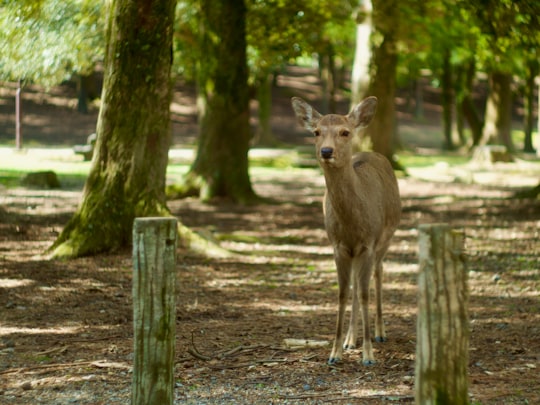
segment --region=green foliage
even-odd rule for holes
[[[326,1],[322,0],[302,0],[298,1],[274,0],[248,0],[247,28],[248,52],[251,71],[257,76],[258,71],[266,72],[277,68],[303,54],[308,54],[322,51],[321,46],[330,38],[337,39],[341,36],[343,31],[335,28],[338,23],[332,28],[332,22],[341,22],[341,27],[348,19],[352,23],[350,2],[341,0]],[[349,30],[353,33],[355,28],[349,23]]]
[[[349,0],[246,0],[247,11],[246,28],[248,63],[252,82],[259,77],[265,77],[268,73],[279,69],[285,64],[301,56],[324,52],[324,47],[331,42],[337,54],[352,61],[354,38],[353,6],[356,2]],[[204,56],[199,48],[200,22],[200,2],[196,0],[181,0],[177,2],[175,33],[175,72],[188,80],[194,80],[198,60]]]
[[[2,49],[2,58],[0,62],[0,77],[4,80],[16,80],[21,79],[49,86],[56,84],[68,78],[74,73],[85,74],[92,70],[96,61],[102,59],[104,44],[104,23],[101,0],[26,0],[21,3],[5,0],[0,8],[0,49]]]

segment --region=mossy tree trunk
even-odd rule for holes
[[[236,202],[247,203],[255,198],[248,171],[248,154],[251,135],[249,120],[249,95],[245,29],[246,23],[246,6],[243,0],[226,0],[218,2],[207,0],[203,0],[201,4],[200,23],[200,47],[204,57],[200,59],[198,69],[199,113],[200,127],[199,140],[196,158],[185,179],[186,193],[196,188],[202,200],[209,200],[217,197],[228,198]]]
[[[480,144],[483,145],[493,141],[498,142],[506,147],[511,153],[514,152],[514,148],[511,137],[512,90],[511,92],[512,75],[508,73],[495,71],[490,73],[489,78],[489,82],[490,88],[486,107],[485,122],[482,138]]]
[[[378,98],[378,107],[376,115],[367,130],[373,145],[373,150],[384,155],[394,164],[394,146],[397,140],[395,120],[395,106],[394,99],[396,87],[397,51],[397,40],[399,21],[399,5],[396,1],[372,0],[373,9],[372,20],[375,33],[377,39],[374,44],[372,56],[373,60],[371,64],[371,80],[369,94]]]
[[[73,257],[115,250],[130,245],[133,220],[137,217],[170,215],[166,205],[165,192],[165,177],[170,141],[170,118],[169,109],[172,92],[170,73],[172,61],[172,40],[175,0],[150,0],[143,2],[128,0],[117,0],[112,2],[108,11],[104,87],[97,127],[97,142],[91,169],[83,193],[82,203],[63,231],[50,249],[55,257]]]
[[[475,105],[472,96],[474,79],[476,72],[475,60],[470,58],[457,68],[457,74],[458,76],[460,93],[457,102],[459,110],[469,125],[471,131],[472,145],[474,146],[478,146],[482,136],[483,123],[481,114],[480,114]]]
[[[277,145],[279,143],[272,130],[271,123],[272,106],[273,74],[269,71],[263,71],[259,76],[256,81],[257,84],[256,91],[259,108],[258,112],[259,124],[257,131],[256,138],[258,146],[268,146],[272,147]]]

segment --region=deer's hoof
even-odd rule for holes
[[[341,359],[336,357],[332,357],[328,360],[327,364],[333,366],[331,365],[335,365],[341,361]]]
[[[375,360],[363,360],[363,365],[366,366],[371,366],[377,363],[376,362]]]
[[[346,350],[352,350],[356,349],[356,345],[354,344],[346,344],[342,347]]]
[[[375,336],[375,341],[380,343],[388,341],[387,340],[387,338],[383,336],[377,336],[376,338]]]

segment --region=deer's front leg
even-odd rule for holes
[[[363,339],[363,365],[370,365],[375,364],[371,339],[369,320],[369,292],[370,282],[373,270],[373,255],[367,252],[360,258],[358,270],[359,272],[358,276],[359,280],[360,298],[362,317]]]
[[[356,347],[358,336],[359,315],[360,301],[359,275],[356,268],[357,264],[353,258],[351,271],[352,285],[352,305],[350,321],[349,328],[345,340],[343,347],[346,350],[351,349],[355,349]]]
[[[343,326],[350,285],[351,269],[351,258],[347,254],[339,252],[339,249],[335,249],[335,259],[337,271],[339,287],[338,304],[338,314],[336,322],[336,332],[333,347],[327,364],[334,364],[337,362],[342,360],[343,346]]]

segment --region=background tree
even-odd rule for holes
[[[538,29],[540,6],[537,2],[527,2],[493,1],[489,0],[480,4],[462,1],[458,3],[474,17],[473,21],[481,32],[479,36],[478,57],[482,66],[487,72],[489,76],[489,92],[485,115],[485,123],[482,136],[478,143],[483,144],[494,141],[505,145],[509,151],[513,151],[514,147],[511,135],[512,125],[512,108],[515,91],[513,77],[516,73],[525,78],[529,76],[524,72],[528,69],[535,70],[534,63],[529,65],[530,60],[537,61],[540,44],[540,36]]]
[[[55,257],[72,257],[119,249],[129,244],[134,217],[169,215],[165,197],[165,178],[170,140],[170,106],[172,91],[170,76],[172,61],[172,40],[175,0],[149,0],[142,3],[131,0],[113,0],[108,11],[106,42],[104,89],[97,127],[97,143],[91,169],[83,193],[81,205],[50,249]]]
[[[199,121],[200,128],[196,158],[185,178],[185,193],[190,194],[197,193],[204,201],[217,197],[226,197],[238,202],[247,203],[255,199],[248,171],[248,154],[251,135],[249,121],[249,98],[248,75],[246,52],[246,6],[243,0],[227,0],[220,2],[201,0],[200,4],[199,23],[199,45],[202,56],[198,61],[196,70],[197,74]]]
[[[397,65],[398,61],[398,38],[400,23],[400,6],[398,1],[392,0],[372,0],[373,11],[372,15],[373,27],[371,73],[371,80],[369,88],[369,95],[375,96],[379,99],[377,113],[366,131],[370,138],[373,146],[373,150],[384,155],[396,166],[397,164],[394,160],[394,138],[397,137],[396,128],[395,99]]]
[[[371,0],[360,0],[358,9],[355,12],[356,31],[354,60],[351,73],[351,107],[357,104],[368,94],[370,79],[370,64],[372,51],[371,46],[372,20],[372,5]]]
[[[250,0],[246,3],[248,7],[246,26],[248,63],[250,78],[259,106],[258,115],[259,123],[255,137],[255,143],[259,145],[273,146],[277,143],[270,126],[272,99],[272,91],[275,75],[290,61],[309,51],[313,51],[315,43],[321,36],[321,32],[325,22],[326,12],[321,1],[305,1],[286,2],[279,0],[258,1]]]

